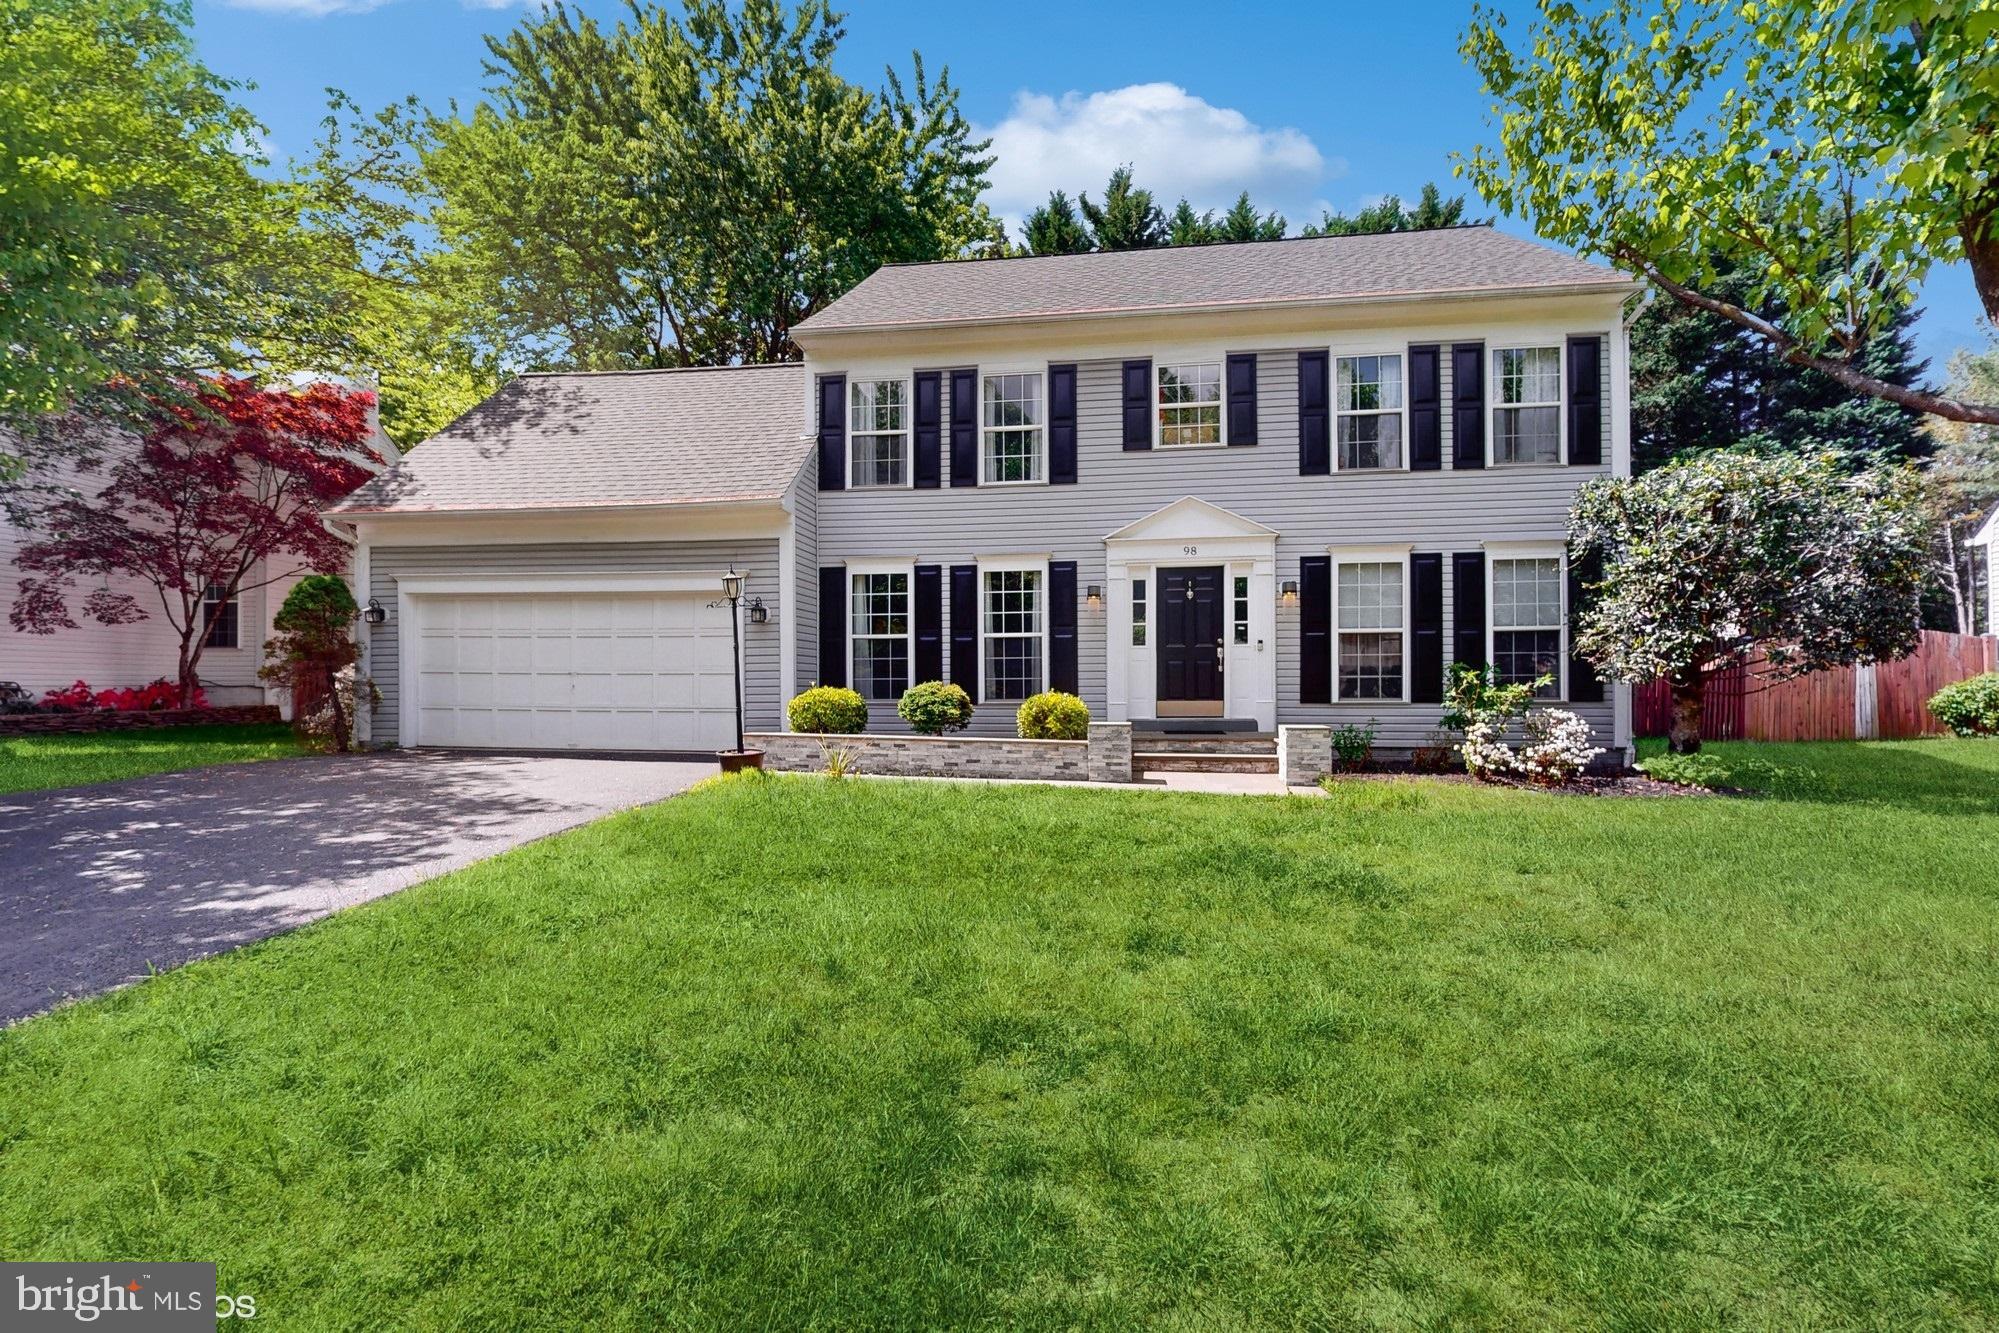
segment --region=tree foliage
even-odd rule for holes
[[[247,380],[224,378],[193,386],[183,400],[158,402],[146,434],[86,471],[102,471],[104,483],[95,494],[52,500],[35,518],[36,535],[13,558],[22,575],[9,617],[15,630],[43,635],[78,626],[72,606],[100,623],[117,626],[149,616],[132,594],[111,591],[110,580],[135,580],[150,587],[179,640],[178,680],[184,700],[195,692],[205,637],[204,594],[214,586],[225,600],[304,570],[332,572],[345,566],[350,548],[322,522],[322,511],[358,486],[382,460],[369,445],[371,395],[320,383],[296,391],[259,389]],[[78,583],[98,585],[77,598]]]
[[[439,248],[428,270],[434,289],[467,294],[466,318],[475,343],[496,349],[508,367],[616,368],[781,360],[798,356],[790,330],[883,263],[966,256],[1001,242],[999,228],[979,199],[991,160],[972,138],[947,75],[930,83],[919,58],[908,86],[892,72],[878,92],[846,82],[832,65],[843,30],[824,0],[804,0],[794,13],[780,0],[690,0],[683,16],[643,2],[611,29],[556,2],[489,44],[487,97],[467,114],[433,118],[422,154]]]
[[[1047,203],[1033,211],[1026,220],[1023,231],[1026,248],[1032,255],[1055,255],[1087,252],[1092,249],[1091,237],[1073,203],[1063,191],[1057,190],[1051,193]]]
[[[1413,210],[1405,208],[1399,196],[1392,194],[1350,216],[1325,210],[1318,222],[1305,227],[1302,234],[1309,236],[1339,236],[1440,228],[1465,224],[1466,199],[1462,194],[1445,199],[1436,183],[1427,183],[1422,187],[1417,205]]]
[[[1504,15],[1480,4],[1460,46],[1496,102],[1498,143],[1475,150],[1458,164],[1485,198],[1532,223],[1539,235],[1639,271],[1677,298],[1764,335],[1782,358],[1817,369],[1852,389],[1950,419],[1999,422],[1999,402],[1969,403],[1872,375],[1863,360],[1934,264],[1968,260],[1988,317],[1999,312],[1999,0],[1784,0],[1727,6],[1618,0],[1586,9],[1562,0],[1539,0],[1539,18],[1523,44],[1508,43]],[[1746,280],[1734,297],[1721,288],[1731,274]]]
[[[350,721],[337,679],[343,669],[359,662],[360,648],[351,631],[360,610],[344,578],[338,574],[307,574],[290,589],[273,621],[274,637],[265,643],[266,662],[258,674],[292,689],[295,722],[305,722],[299,704],[313,693],[325,699],[329,710],[332,740],[337,751],[346,754],[350,748]]]
[[[1933,447],[1919,412],[1854,389],[1813,368],[1798,366],[1779,355],[1765,338],[1712,311],[1669,300],[1655,301],[1632,323],[1631,348],[1633,466],[1641,472],[1660,465],[1682,451],[1728,447],[1740,442],[1760,448],[1839,452],[1856,468],[1878,460],[1906,461],[1928,456]],[[1928,365],[1916,354],[1910,332],[1916,314],[1904,309],[1862,350],[1857,363],[1878,379],[1904,386],[1916,386]],[[1724,267],[1713,288],[1733,301],[1746,302],[1754,280]],[[1771,303],[1760,312],[1770,319],[1782,319],[1781,308]]]
[[[1637,478],[1591,480],[1579,492],[1568,521],[1572,558],[1601,557],[1603,576],[1583,610],[1575,648],[1611,675],[1631,683],[1664,677],[1672,684],[1675,709],[1671,747],[1685,753],[1698,747],[1702,672],[1760,650],[1765,677],[1779,679],[1833,666],[1905,657],[1918,643],[1921,596],[1929,570],[1932,521],[1922,477],[1912,466],[1877,467],[1853,474],[1836,455],[1760,454],[1746,449],[1690,455]]]
[[[1167,234],[1164,215],[1151,192],[1134,185],[1132,168],[1127,164],[1114,170],[1105,187],[1101,204],[1093,203],[1086,192],[1079,196],[1079,206],[1089,228],[1093,247],[1101,252],[1153,248],[1166,244]]]
[[[1977,423],[1951,422],[1932,418],[1927,425],[1937,448],[1930,469],[1939,520],[1939,576],[1950,598],[1958,633],[1999,633],[1999,626],[1979,622],[1979,609],[1989,604],[1984,585],[1988,570],[1982,549],[1966,544],[1999,505],[1999,427]],[[1979,351],[1960,349],[1948,363],[1949,394],[1977,401],[1999,401],[1999,342]]]

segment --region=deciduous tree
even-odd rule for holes
[[[1874,374],[1864,358],[1935,264],[1966,260],[1988,317],[1999,319],[1999,64],[1993,55],[1999,0],[1775,0],[1755,5],[1654,4],[1649,0],[1615,0],[1584,7],[1562,0],[1539,0],[1539,17],[1523,43],[1509,43],[1504,15],[1480,4],[1460,47],[1495,101],[1498,139],[1459,161],[1480,194],[1546,237],[1641,273],[1675,298],[1757,332],[1787,361],[1818,370],[1848,388],[1947,419],[1999,424],[1999,402],[1970,402]],[[1748,279],[1739,294],[1724,289],[1729,273]]]
[[[1921,596],[1930,567],[1933,521],[1921,473],[1907,465],[1850,472],[1838,457],[1727,450],[1694,455],[1633,479],[1597,479],[1582,487],[1568,519],[1572,558],[1601,560],[1602,579],[1587,591],[1575,648],[1613,677],[1633,683],[1665,677],[1672,690],[1671,749],[1684,754],[1699,749],[1704,672],[1760,649],[1764,679],[1781,679],[1826,667],[1905,657],[1918,643]]]
[[[187,397],[157,404],[150,428],[127,448],[108,451],[96,495],[56,499],[37,516],[38,535],[14,555],[22,574],[9,619],[16,630],[43,635],[78,626],[71,607],[108,626],[136,622],[152,614],[131,594],[110,590],[110,579],[135,580],[150,587],[179,642],[177,676],[184,704],[197,689],[206,628],[203,600],[212,587],[225,602],[248,590],[306,571],[334,572],[344,567],[350,548],[323,523],[323,511],[358,486],[382,460],[369,445],[371,395],[321,383],[297,390],[259,388],[246,380],[223,378],[193,387]],[[76,596],[93,579],[99,586]]]

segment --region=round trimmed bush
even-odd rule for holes
[[[1018,735],[1025,739],[1086,740],[1090,714],[1087,706],[1078,696],[1056,691],[1048,691],[1032,696],[1021,704],[1017,714]]]
[[[1928,710],[1943,724],[1958,736],[1999,735],[1999,672],[1990,672],[1951,684],[1938,691],[1927,702]]]
[[[865,731],[868,719],[868,704],[858,693],[848,688],[821,686],[803,691],[792,699],[787,707],[792,731],[819,734],[857,734]]]
[[[954,683],[931,681],[915,684],[905,691],[898,704],[897,714],[919,734],[934,736],[965,728],[973,717],[974,705],[966,691]]]

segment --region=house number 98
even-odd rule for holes
[[[1198,554],[1198,547],[1194,545],[1187,545],[1183,547],[1183,554],[1187,556],[1194,556]]]

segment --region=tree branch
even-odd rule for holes
[[[1897,384],[1866,374],[1848,362],[1816,354],[1775,324],[1732,303],[1704,294],[1666,276],[1650,258],[1624,245],[1615,249],[1613,257],[1635,268],[1681,303],[1718,315],[1766,339],[1784,362],[1821,372],[1852,391],[1884,400],[1929,415],[1957,422],[1999,425],[1999,404],[1976,404]]]

